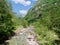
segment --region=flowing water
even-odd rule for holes
[[[36,43],[36,45],[38,45],[38,42],[37,44],[36,41],[32,41],[34,40],[34,35],[29,37],[29,36],[31,32],[29,30],[31,29],[22,29],[18,34],[13,37],[12,38],[9,42],[9,45],[35,45],[35,42]],[[33,38],[32,39],[32,37],[33,37]],[[31,39],[28,39],[29,38]]]

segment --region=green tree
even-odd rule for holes
[[[54,42],[57,43],[57,45],[59,45],[60,42],[60,0],[38,0],[38,2],[28,11],[28,14],[25,16],[25,20],[27,20],[28,23],[34,25],[35,26],[35,31],[39,35],[38,38],[37,38],[40,43],[40,45],[55,45],[53,44]],[[58,39],[54,37],[54,38],[53,37],[54,35],[57,35],[57,37],[59,37],[59,39]],[[40,15],[41,15],[39,18],[35,18],[38,17]],[[47,41],[47,42],[44,42],[44,41]],[[49,33],[50,35],[48,35]],[[50,36],[52,36],[50,37]],[[41,43],[41,42],[43,42]],[[32,21],[33,21],[33,22]],[[31,23],[30,23],[31,22]],[[50,33],[51,33],[51,34]],[[53,35],[53,36],[52,35]],[[56,41],[57,40],[57,41]],[[58,42],[58,43],[57,42]]]
[[[8,38],[11,34],[12,33],[14,28],[12,18],[12,14],[14,13],[12,13],[10,5],[7,1],[8,0],[0,0],[0,43],[3,42],[4,42],[4,40],[8,39]]]

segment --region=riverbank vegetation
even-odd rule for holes
[[[40,45],[56,45],[54,44],[60,45],[60,0],[39,0],[29,11],[27,15],[26,14],[25,18],[29,24],[34,25],[36,34],[40,35],[37,37],[37,41],[38,41]]]

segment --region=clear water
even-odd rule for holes
[[[21,32],[17,35],[13,37],[12,38],[9,43],[9,45],[30,45],[31,41],[28,40],[27,42],[28,36],[28,35],[32,36],[29,34],[33,34],[30,32],[33,32],[33,28],[29,28],[26,30],[21,30]],[[31,43],[35,45],[35,43],[33,42]],[[34,38],[34,35],[33,36]],[[32,39],[32,41],[33,41],[33,40]],[[29,41],[29,42],[28,43],[28,41]]]
[[[28,45],[26,41],[26,32],[22,32],[16,36],[12,37],[12,38],[9,43],[9,45]]]

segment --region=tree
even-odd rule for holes
[[[14,28],[12,18],[12,14],[14,13],[12,13],[10,5],[7,1],[8,0],[0,0],[0,43],[4,42],[4,40],[8,39],[8,38],[11,34],[12,33]]]
[[[47,41],[46,43],[45,42],[44,43],[42,42],[42,44],[40,43],[40,45],[53,45],[54,42],[55,40],[58,40],[58,42],[57,45],[60,45],[59,42],[60,42],[60,0],[38,0],[38,2],[28,11],[27,15],[25,16],[25,20],[27,20],[28,23],[30,24],[33,24],[35,26],[35,31],[39,36],[38,37],[39,42],[41,42],[41,41]],[[42,14],[42,16],[37,19],[34,19],[35,17],[38,16],[39,14]],[[59,39],[55,39],[52,37],[52,35],[54,36],[54,35],[57,35],[57,37],[59,37]],[[50,35],[47,35],[48,34],[51,33]],[[30,21],[31,23],[29,23]],[[56,34],[54,34],[55,32]],[[30,19],[33,19],[33,20]],[[34,21],[32,22],[32,21]],[[50,32],[48,33],[48,32]],[[53,33],[52,33],[53,32]],[[46,33],[47,33],[47,34]],[[46,35],[45,34],[46,34]],[[50,37],[51,36],[51,37]],[[56,43],[56,42],[55,43]]]

